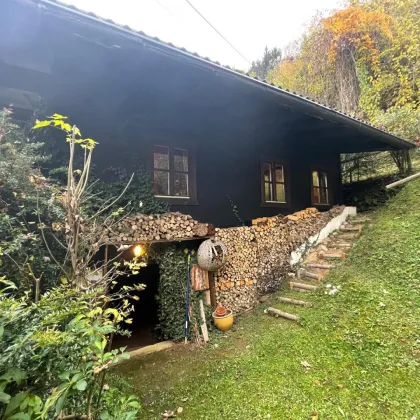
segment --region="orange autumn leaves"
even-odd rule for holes
[[[380,49],[380,44],[392,39],[394,22],[390,16],[380,11],[370,11],[360,6],[355,6],[336,12],[330,17],[323,19],[321,23],[325,30],[331,34],[332,38],[329,49],[329,57],[332,61],[345,49],[351,49],[358,55],[357,59],[363,59],[371,63],[372,66],[377,67],[379,63]]]

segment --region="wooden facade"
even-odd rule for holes
[[[100,143],[95,153],[95,162],[102,169],[112,166],[124,166],[130,172],[144,166],[157,181],[156,194],[163,200],[169,201],[173,210],[191,214],[195,219],[225,227],[239,224],[238,216],[245,221],[259,217],[291,212],[313,206],[323,209],[342,203],[340,153],[407,148],[411,147],[402,140],[335,111],[248,77],[125,28],[50,2],[27,0],[5,0],[0,7],[0,100],[4,106],[13,97],[17,115],[28,116],[37,105],[34,98],[43,97],[47,105],[46,114],[54,112],[70,116],[85,134]],[[320,184],[314,189],[314,171]]]

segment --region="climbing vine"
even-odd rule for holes
[[[157,299],[158,301],[158,327],[163,339],[180,339],[184,337],[186,292],[187,264],[187,256],[184,251],[185,246],[181,245],[173,245],[161,244],[163,245],[153,245],[149,252],[149,257],[159,264],[160,276]],[[191,290],[190,298],[191,312],[191,316],[189,332],[189,339],[194,341],[195,337],[194,328],[199,328],[200,321],[199,314],[199,300],[204,298],[203,293]],[[211,327],[211,316],[212,308],[205,305],[206,318],[209,330]],[[196,253],[192,257],[191,264],[196,264]]]
[[[152,179],[148,173],[142,168],[137,168],[129,185],[121,199],[113,206],[108,210],[111,212],[118,211],[118,209],[124,208],[125,213],[131,212],[147,214],[160,214],[170,211],[170,205],[159,200],[154,196]],[[99,195],[95,195],[92,200],[91,205],[93,210],[100,207],[106,201],[113,197],[127,185],[132,174],[127,172],[126,168],[114,167],[106,169],[102,175],[101,180],[95,184],[95,189],[104,192]]]

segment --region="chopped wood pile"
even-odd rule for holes
[[[290,262],[290,254],[311,236],[318,232],[333,218],[342,212],[343,207],[335,207],[326,212],[319,212],[314,208],[309,208],[287,216],[266,217],[253,220],[251,227],[216,229],[216,239],[222,240],[228,248],[228,262],[222,269],[214,274],[218,303],[238,312],[245,310],[253,306],[258,299],[258,295],[279,289],[291,269]]]
[[[228,248],[228,260],[224,267],[214,274],[215,286],[219,304],[237,312],[248,309],[257,302],[256,284],[258,277],[258,253],[254,229],[247,227],[236,227],[238,228],[216,229],[216,239],[223,241]]]
[[[213,235],[215,231],[214,226],[210,224],[200,223],[188,215],[177,212],[151,215],[139,214],[127,217],[112,226],[112,229],[104,229],[105,240],[109,243],[130,243],[150,241],[167,241],[197,237],[197,238],[209,236]]]

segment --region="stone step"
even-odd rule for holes
[[[290,289],[295,290],[304,290],[312,292],[314,292],[317,290],[317,286],[311,285],[310,284],[294,282],[290,281],[289,283],[290,285]]]
[[[324,264],[312,263],[308,263],[304,265],[309,268],[327,269],[331,269],[335,268],[335,265],[331,264]]]
[[[286,319],[295,321],[299,321],[299,316],[285,312],[279,310],[271,307],[270,307],[266,309],[265,308],[264,313],[272,315],[276,317],[281,317]]]
[[[341,251],[338,250],[336,251],[331,250],[327,252],[322,252],[318,253],[318,257],[321,259],[345,259],[345,254]]]
[[[313,306],[311,302],[284,297],[280,297],[278,298],[280,302],[295,305],[309,307]]]

